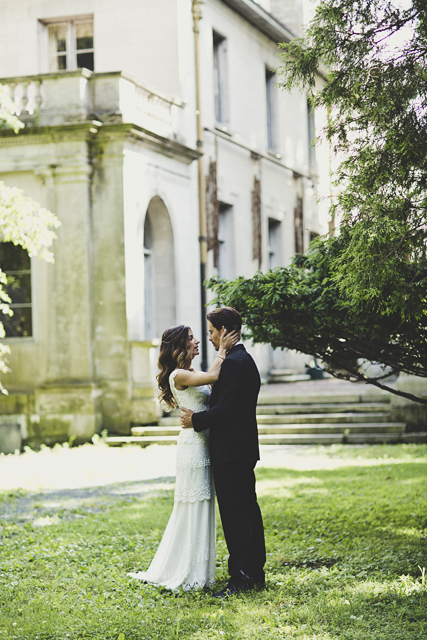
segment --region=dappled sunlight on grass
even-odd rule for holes
[[[257,486],[266,529],[267,554],[267,589],[219,602],[205,592],[173,594],[129,579],[126,572],[147,568],[152,560],[173,507],[173,474],[164,472],[162,451],[157,466],[153,450],[148,457],[135,451],[105,451],[97,446],[59,452],[12,456],[13,461],[39,457],[51,470],[42,477],[49,490],[34,492],[23,491],[15,484],[0,496],[0,530],[2,554],[0,561],[0,637],[16,640],[98,640],[117,640],[122,632],[125,640],[213,640],[290,640],[419,640],[427,636],[427,585],[419,568],[427,567],[427,496],[424,488],[427,475],[425,448],[396,446],[392,456],[383,447],[348,449],[316,448],[301,455],[306,468],[257,468]],[[68,465],[85,458],[90,450],[99,485],[75,486]],[[218,520],[217,588],[222,588],[227,578],[227,552]],[[33,464],[29,476],[19,462],[26,483],[40,463]],[[62,479],[57,461],[67,460]],[[49,484],[57,477],[62,481],[58,489]],[[151,475],[144,464],[150,457]],[[141,465],[141,476],[136,478],[137,465]],[[90,474],[78,478],[87,482]],[[107,462],[111,467],[100,473]],[[344,456],[352,460],[344,465]]]
[[[259,479],[257,483],[257,494],[260,496],[269,495],[273,495],[277,498],[289,498],[293,496],[296,488],[301,492],[305,492],[312,493],[326,491],[323,489],[311,485],[318,485],[322,483],[320,479],[312,477],[284,477],[281,479],[271,479],[263,478],[262,473],[258,473]],[[306,488],[309,484],[311,488]]]
[[[393,445],[336,445],[328,446],[320,445],[292,445],[287,447],[270,445],[261,446],[261,460],[258,466],[277,467],[292,470],[305,470],[338,469],[346,467],[359,466],[372,467],[386,464],[393,465],[408,462],[427,462],[427,453],[425,445],[405,444],[397,446]]]
[[[304,488],[300,490],[300,494],[310,495],[311,494],[315,494],[324,495],[329,493],[327,488],[326,490],[326,488],[313,487],[309,489],[308,488]]]

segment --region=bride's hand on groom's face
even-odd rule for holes
[[[223,347],[227,351],[231,349],[240,339],[240,331],[233,331],[228,333],[227,329],[224,328],[221,333],[220,338],[220,347]]]
[[[193,427],[192,420],[192,416],[194,412],[183,407],[180,407],[181,412],[182,412],[180,420],[183,428],[191,428]]]

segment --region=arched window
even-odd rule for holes
[[[165,329],[176,324],[175,259],[173,232],[169,213],[163,201],[159,196],[154,196],[149,204],[144,224],[145,311],[146,340],[160,337]]]
[[[146,339],[152,339],[157,337],[156,306],[156,296],[154,255],[153,248],[153,237],[150,219],[148,213],[145,218],[144,229],[144,258],[145,280],[145,333]]]

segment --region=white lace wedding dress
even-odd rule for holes
[[[177,442],[176,477],[174,507],[162,539],[152,563],[146,572],[130,573],[130,576],[149,583],[165,587],[172,590],[192,590],[213,585],[215,578],[216,545],[215,498],[213,479],[210,472],[210,462],[208,448],[208,435],[206,431],[198,433],[191,428],[181,429]],[[175,370],[170,376],[169,381],[172,392],[179,405],[195,412],[206,410],[209,406],[210,390],[208,386],[190,387],[182,391],[175,389],[174,379],[179,370]]]

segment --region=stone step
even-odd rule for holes
[[[283,383],[293,383],[311,380],[311,376],[307,374],[292,374],[280,375],[276,374],[272,375],[271,372],[268,377],[268,384]]]
[[[257,422],[259,425],[268,424],[283,424],[306,423],[319,424],[335,422],[339,423],[378,422],[387,422],[389,419],[389,414],[384,412],[382,413],[377,412],[353,413],[319,413],[281,414],[257,415]],[[180,426],[180,420],[176,417],[159,418],[159,426],[164,427]]]
[[[168,444],[176,444],[177,436],[161,436],[158,435],[154,436],[110,436],[105,439],[105,443],[110,446],[121,446],[129,444],[134,444],[142,446],[147,446],[151,444],[167,445]]]
[[[335,413],[309,413],[293,414],[271,415],[257,415],[257,422],[259,425],[272,424],[289,424],[308,423],[313,424],[336,423],[367,423],[371,422],[382,423],[387,422],[390,418],[389,413],[383,412],[373,412],[353,413],[337,412]]]
[[[326,445],[335,444],[364,444],[423,443],[427,442],[427,432],[408,433],[392,432],[377,432],[371,433],[300,433],[276,434],[260,434],[259,441],[261,445],[319,444]],[[116,437],[109,437],[104,440],[110,446],[121,446],[131,444],[142,446],[147,446],[153,444],[163,445],[170,444],[176,444],[176,436],[118,436]]]
[[[395,432],[403,433],[405,430],[405,423],[358,423],[354,424],[342,423],[318,424],[305,423],[305,424],[258,425],[258,432],[259,436],[267,434],[312,433],[312,434],[337,432],[338,433],[387,432]],[[180,430],[180,426],[170,427],[153,427],[133,427],[131,430],[132,436],[137,437],[147,436],[152,437],[167,437],[178,436]]]
[[[362,394],[358,393],[344,394],[335,394],[331,393],[325,394],[309,394],[304,395],[300,394],[290,395],[280,395],[266,394],[261,391],[258,401],[258,405],[285,405],[292,404],[296,405],[325,404],[370,403],[382,403],[389,406],[390,400],[390,395],[386,392],[373,392]]]
[[[348,433],[352,434],[377,432],[378,433],[386,432],[397,433],[404,433],[406,427],[405,423],[389,423],[357,423],[353,424],[345,423],[334,423],[316,424],[310,423],[278,425],[262,425],[258,427],[258,432],[260,437],[264,435],[270,435],[300,433],[314,434],[325,433]]]
[[[303,444],[320,444],[324,445],[337,444],[383,444],[406,443],[419,443],[426,442],[427,438],[427,433],[410,433],[378,432],[376,433],[336,434],[327,434],[323,433],[315,434],[297,434],[275,435],[267,434],[259,437],[259,443],[262,445],[280,445]]]
[[[257,407],[257,415],[264,415],[270,414],[274,415],[308,413],[325,413],[346,412],[350,413],[373,412],[383,412],[389,408],[388,403],[362,403],[322,404],[289,404],[261,405]]]
[[[131,428],[131,435],[136,437],[145,436],[178,436],[181,429],[179,425],[167,427],[155,426],[137,426]]]
[[[271,369],[269,373],[269,377],[282,376],[280,377],[286,376],[290,376],[295,375],[295,374],[294,370],[290,369]]]

